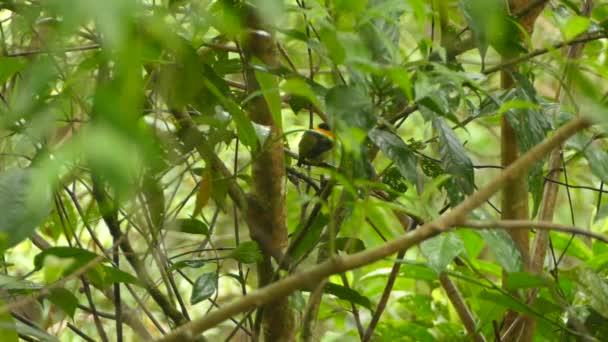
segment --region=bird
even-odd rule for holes
[[[334,145],[335,134],[330,129],[329,125],[325,123],[320,123],[315,128],[306,130],[303,134],[299,143],[298,161],[297,165],[301,166],[305,163],[312,165],[320,165],[329,155]]]

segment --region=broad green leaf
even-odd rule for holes
[[[285,81],[280,87],[282,91],[305,99],[314,106],[318,108],[323,109],[323,105],[315,93],[312,87],[304,80],[297,78],[290,78]],[[294,110],[294,112],[298,112]]]
[[[605,268],[608,264],[608,252],[604,252],[606,253],[597,254],[593,256],[593,258],[588,259],[586,262],[587,265],[596,271],[599,271]]]
[[[329,282],[324,286],[324,292],[335,296],[340,299],[348,301],[354,304],[360,305],[370,310],[372,310],[371,302],[368,298],[352,288],[348,288],[344,286],[337,284]]]
[[[41,252],[34,257],[34,265],[36,270],[39,270],[45,265],[46,259],[50,256],[61,259],[68,259],[73,262],[74,266],[77,267],[82,266],[86,264],[99,257],[99,255],[84,249],[72,247],[51,247]],[[102,262],[108,260],[102,259]]]
[[[502,306],[516,311],[521,313],[534,314],[529,307],[523,303],[516,300],[502,293],[497,292],[493,291],[484,290],[478,295],[478,299],[489,301]]]
[[[438,274],[432,269],[427,266],[414,264],[408,264],[400,269],[400,276],[407,278],[411,278],[416,279],[428,281],[430,282],[438,280]]]
[[[7,170],[0,174],[0,208],[3,212],[0,216],[0,252],[17,244],[32,234],[51,212],[51,193],[49,184],[39,184],[35,178],[36,173],[29,169],[19,169],[16,168]]]
[[[247,264],[253,264],[262,260],[262,255],[258,245],[255,241],[247,241],[241,243],[234,249],[230,252],[230,257],[242,263]]]
[[[466,250],[464,244],[460,237],[455,232],[446,232],[427,240],[423,241],[420,245],[421,252],[428,261],[428,266],[438,273],[443,272],[446,268],[453,260],[457,256]]]
[[[19,340],[16,326],[15,321],[9,312],[2,311],[0,314],[0,336],[2,336],[2,340],[8,342],[18,342]],[[3,307],[6,305],[4,301],[0,299],[0,306]]]
[[[590,306],[600,313],[606,318],[608,318],[608,283],[604,277],[593,271],[583,267],[576,271],[578,288],[587,296]]]
[[[328,54],[331,59],[335,64],[339,65],[344,63],[346,59],[346,52],[344,47],[338,38],[336,31],[332,28],[324,28],[319,31],[319,34],[321,41],[328,52]]]
[[[209,272],[211,273],[206,273],[198,277],[193,286],[190,302],[193,305],[211,297],[217,289],[218,283],[218,275],[214,272]]]
[[[398,300],[399,304],[411,314],[415,316],[418,321],[425,321],[432,322],[435,318],[436,313],[433,309],[433,299],[430,295],[420,294],[408,294],[408,295]]]
[[[443,169],[453,177],[462,191],[467,194],[471,194],[474,190],[474,186],[475,182],[473,165],[462,144],[451,128],[440,118],[433,119],[433,125],[439,137],[439,152]]]
[[[372,112],[372,105],[370,97],[361,89],[356,87],[338,86],[329,90],[325,99],[327,111],[331,119],[336,120],[344,124],[348,127],[356,127],[366,131],[372,128],[375,122]]]
[[[64,288],[59,287],[51,289],[50,293],[46,298],[58,307],[73,320],[75,312],[78,307],[79,302],[75,295],[70,291]]]
[[[429,342],[434,342],[438,339],[430,332],[428,327],[417,323],[419,322],[405,322],[401,320],[396,322],[386,321],[383,320],[379,323],[375,332],[379,338],[378,341],[406,341]]]
[[[25,68],[28,64],[25,60],[20,58],[0,57],[0,84],[4,84],[8,79]]]
[[[273,119],[276,126],[282,129],[282,124],[281,99],[280,95],[277,81],[276,76],[268,73],[256,70],[255,72],[255,76],[261,89],[263,96],[270,111]]]
[[[466,229],[460,229],[456,231],[460,236],[464,244],[466,251],[466,255],[470,258],[477,258],[483,249],[484,247],[483,241],[477,232]]]
[[[388,131],[375,128],[368,132],[369,137],[380,149],[397,167],[403,176],[412,184],[416,184],[417,180],[417,159],[412,149],[397,135]]]
[[[589,18],[581,16],[575,16],[570,18],[566,24],[562,29],[563,34],[565,40],[570,40],[574,38],[587,31],[590,26],[591,22]]]
[[[326,226],[330,219],[325,215],[321,213],[315,218],[310,227],[307,228],[307,231],[302,233],[302,231],[305,227],[305,224],[300,225],[296,230],[293,235],[291,243],[297,242],[294,239],[302,234],[304,234],[300,241],[298,241],[298,244],[295,248],[292,253],[293,258],[297,259],[309,251],[318,242],[324,227]]]
[[[408,190],[408,186],[407,182],[405,178],[397,167],[391,165],[387,170],[383,172],[382,178],[382,182],[386,185],[398,195],[394,195],[392,192],[390,195],[392,199],[396,198],[399,194],[404,194]]]
[[[365,9],[369,0],[332,0],[335,10],[342,14],[351,13],[355,14],[359,13]]]
[[[399,68],[395,68],[388,71],[388,74],[390,78],[401,90],[407,97],[408,101],[413,101],[414,99],[413,91],[409,73],[405,69]]]
[[[551,233],[551,240],[554,248],[558,251],[565,254],[579,259],[583,261],[590,260],[593,256],[593,254],[589,247],[580,239],[576,237],[573,238],[569,235],[564,234],[560,233]]]
[[[549,280],[544,277],[524,272],[512,272],[507,274],[506,281],[504,285],[506,290],[513,290],[534,288],[538,288],[545,287],[549,284]]]
[[[528,108],[522,108],[512,109],[506,112],[506,118],[509,123],[516,133],[518,146],[521,152],[524,153],[543,141],[551,130],[551,126],[547,118],[547,113],[542,112],[532,107]],[[533,197],[533,216],[536,215],[542,196],[544,181],[544,175],[542,170],[544,159],[542,159],[531,167],[528,178],[529,186],[529,190]],[[529,79],[518,73],[513,73],[513,76],[519,86],[516,91],[512,94],[515,98],[521,100],[534,104],[538,102],[535,88]]]
[[[199,234],[207,236],[209,235],[209,229],[205,223],[199,220],[192,218],[188,218],[186,219],[179,219],[175,220],[175,229],[180,232],[192,234]]]
[[[132,285],[142,286],[141,282],[137,278],[131,274],[111,266],[107,266],[103,266],[104,279],[104,283],[109,285],[110,284],[119,283],[134,284]]]
[[[521,271],[523,266],[519,251],[510,237],[506,232],[497,230],[482,230],[478,232],[487,244],[490,250],[504,270],[509,273]]]
[[[608,183],[608,153],[605,148],[601,147],[596,143],[592,143],[583,151],[591,169],[592,173],[604,182]]]
[[[468,24],[472,31],[481,55],[484,60],[488,46],[492,46],[499,54],[506,56],[510,56],[524,50],[521,40],[519,30],[515,21],[509,17],[504,0],[460,0],[460,5]]]

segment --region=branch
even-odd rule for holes
[[[450,301],[456,310],[468,333],[477,342],[484,342],[486,341],[483,335],[478,331],[474,317],[472,313],[466,304],[461,294],[458,289],[445,272],[439,273],[439,280],[447,295]]]
[[[544,221],[520,220],[509,220],[483,221],[472,220],[464,222],[462,226],[466,228],[475,229],[500,228],[501,229],[529,229],[534,228],[539,230],[554,231],[579,235],[593,238],[608,244],[608,237],[602,234],[597,233],[584,229],[567,225]]]
[[[190,322],[176,329],[157,341],[162,342],[181,341],[195,336],[235,315],[252,309],[287,295],[298,289],[312,285],[333,274],[343,272],[363,266],[389,256],[403,249],[407,249],[456,225],[462,225],[467,215],[474,209],[481,205],[504,186],[507,180],[516,176],[527,169],[557,146],[579,131],[590,126],[591,122],[587,118],[578,117],[555,131],[554,135],[534,147],[508,167],[483,188],[473,194],[452,210],[412,232],[407,233],[393,240],[376,247],[357,253],[346,256],[337,256],[307,270],[296,273],[231,302],[219,309],[211,312],[201,318]]]
[[[490,74],[510,67],[538,56],[563,47],[600,39],[608,38],[608,35],[604,32],[596,32],[584,36],[567,41],[557,43],[548,48],[537,49],[527,54],[506,61],[493,67],[487,68],[483,70],[483,74]]]

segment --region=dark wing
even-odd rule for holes
[[[304,160],[313,160],[333,148],[333,143],[332,139],[321,133],[313,130],[309,130],[304,133],[299,143],[299,152],[298,165],[302,164]]]

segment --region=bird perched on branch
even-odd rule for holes
[[[311,165],[319,165],[328,157],[334,145],[334,140],[335,136],[331,131],[327,123],[321,123],[313,129],[310,129],[304,132],[299,143],[298,161],[297,165],[301,166],[305,163]]]

